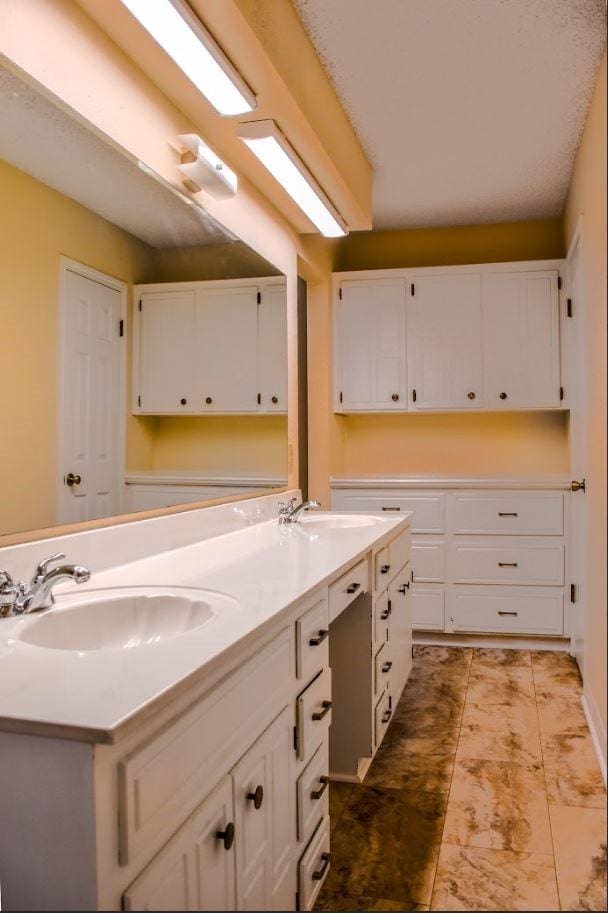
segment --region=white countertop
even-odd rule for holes
[[[57,605],[49,611],[59,612],[83,600],[87,589],[142,585],[194,587],[219,591],[238,600],[238,607],[223,609],[213,622],[164,642],[126,649],[81,652],[35,647],[18,639],[24,627],[33,624],[38,616],[0,620],[0,730],[50,734],[101,742],[115,741],[124,725],[145,708],[164,697],[168,701],[180,685],[215,669],[287,613],[296,601],[340,574],[370,549],[391,539],[399,528],[407,526],[408,512],[397,518],[374,517],[373,525],[339,529],[323,528],[307,529],[305,523],[283,526],[272,520],[94,573],[89,584],[70,588],[57,596]]]

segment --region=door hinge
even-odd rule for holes
[[[341,391],[339,394],[339,402],[342,403],[343,403],[343,394]]]
[[[564,390],[563,386],[560,386],[559,393],[559,397],[560,401],[563,401],[564,397]]]
[[[571,583],[570,586],[570,601],[573,605],[577,600],[576,595],[577,597],[576,588],[576,584]]]
[[[124,336],[124,319],[120,319],[119,322],[119,336],[122,337]]]
[[[262,399],[261,393],[258,393],[257,396],[257,404],[260,405],[261,405]]]
[[[293,746],[295,751],[298,752],[298,731],[297,726],[293,726]]]
[[[561,290],[562,288],[562,278],[558,274],[557,283],[558,290]]]
[[[417,394],[415,389],[413,389],[412,392],[412,398],[413,402],[416,402],[417,398]]]
[[[572,299],[568,297],[566,305],[566,315],[568,318],[572,318]]]
[[[411,291],[411,296],[414,296],[415,294],[415,287],[414,283],[411,283],[410,289]]]
[[[143,310],[143,306],[141,298],[138,303],[138,310],[141,312]]]
[[[257,303],[258,305],[261,304],[262,298],[261,292],[259,290],[257,293]]]
[[[341,301],[342,299],[342,288],[339,288],[339,294],[338,292],[339,298]]]
[[[138,401],[138,405],[140,408],[142,404],[142,400],[141,396],[138,396],[137,401]]]

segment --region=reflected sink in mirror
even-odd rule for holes
[[[332,514],[316,515],[312,513],[300,517],[297,522],[309,528],[321,529],[326,528],[343,529],[372,526],[378,523],[380,519],[370,516],[362,516],[343,514]]]
[[[234,608],[238,603],[234,598],[214,591],[181,588],[133,587],[98,591],[88,591],[83,600],[63,608],[58,606],[39,615],[24,619],[23,627],[17,636],[24,643],[49,649],[83,652],[106,650],[123,650],[158,644],[186,634],[209,623],[223,608]]]

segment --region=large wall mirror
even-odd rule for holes
[[[285,276],[176,190],[161,182],[7,70],[0,68],[1,330],[2,351],[0,477],[0,536],[265,490],[287,485],[287,320]]]

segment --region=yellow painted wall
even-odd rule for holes
[[[281,272],[246,244],[237,240],[236,242],[178,248],[168,248],[155,251],[154,257],[153,282],[199,281],[232,278],[244,278],[281,275]]]
[[[2,354],[2,372],[0,400],[4,431],[0,448],[0,475],[2,491],[0,502],[0,533],[50,526],[56,522],[56,454],[58,305],[59,301],[59,256],[63,255],[131,284],[147,279],[152,249],[80,205],[0,160],[0,197],[2,204],[0,223],[0,342]],[[129,451],[141,468],[152,468],[152,438],[149,423],[129,417],[127,421],[127,440]]]
[[[585,669],[585,690],[589,700],[596,708],[606,731],[607,719],[606,690],[606,637],[607,633],[606,538],[606,426],[607,422],[606,377],[607,220],[606,205],[607,188],[606,115],[606,53],[604,53],[593,98],[576,160],[564,217],[564,239],[567,246],[573,236],[578,220],[582,218],[583,265],[585,283],[585,321],[587,412],[586,440],[582,442],[586,452],[588,528],[587,533],[587,626]]]

